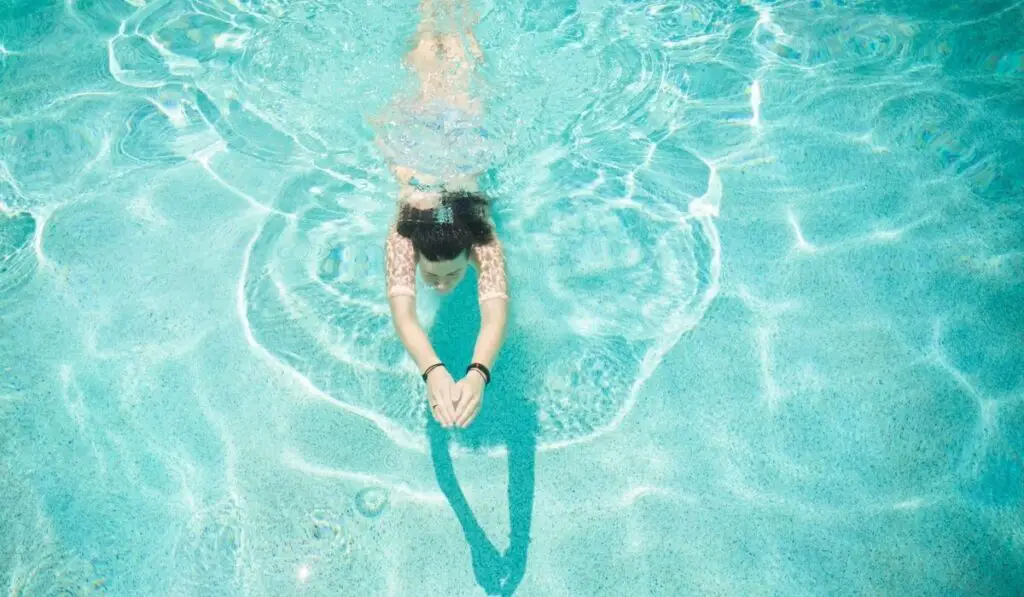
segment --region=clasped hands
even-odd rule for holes
[[[427,385],[427,396],[433,416],[442,427],[468,427],[476,417],[480,409],[484,392],[485,380],[482,374],[476,369],[469,370],[465,376],[456,383],[446,368],[439,367],[428,374]]]

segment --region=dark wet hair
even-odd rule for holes
[[[397,233],[411,240],[415,251],[424,258],[431,261],[445,261],[455,259],[473,247],[491,242],[495,236],[488,215],[489,200],[481,194],[463,191],[442,191],[439,206],[428,209],[420,209],[406,205],[401,206],[397,223]]]

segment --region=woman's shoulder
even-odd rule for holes
[[[498,237],[495,235],[487,243],[474,245],[470,249],[470,260],[477,266],[492,264],[496,262],[504,259],[502,244]]]
[[[499,298],[508,300],[509,288],[504,258],[500,241],[495,237],[486,244],[474,246],[471,257],[478,272],[478,297],[480,302]]]

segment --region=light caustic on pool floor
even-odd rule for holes
[[[665,133],[652,137],[631,123],[657,93],[661,57],[642,58],[636,76],[643,88],[629,89],[632,77],[622,73],[616,82],[631,96],[626,112],[604,113],[615,104],[611,95],[583,109],[570,125],[591,149],[575,153],[551,144],[521,167],[533,173],[498,188],[496,208],[515,285],[509,353],[529,355],[526,360],[504,359],[501,370],[533,391],[540,424],[540,445],[550,447],[586,438],[615,425],[628,410],[642,384],[668,348],[699,319],[717,288],[717,239],[710,219],[717,211],[721,189],[715,169]],[[380,237],[392,209],[386,185],[371,202],[364,196],[368,178],[366,163],[352,162],[297,174],[265,205],[271,212],[249,247],[238,307],[247,319],[249,340],[269,357],[297,373],[320,395],[353,412],[372,419],[404,445],[422,447],[421,431],[424,419],[421,383],[393,334],[386,306],[380,299],[384,279]],[[604,55],[605,60],[631,59],[626,48]],[[671,183],[681,170],[690,178],[683,184]],[[738,111],[750,105],[744,97]]]
[[[515,286],[513,327],[499,374],[518,378],[537,403],[542,448],[593,438],[621,421],[666,350],[700,319],[718,289],[719,249],[714,217],[730,203],[722,177],[748,165],[777,164],[754,184],[766,205],[735,214],[735,221],[774,219],[781,233],[780,267],[806,284],[743,268],[738,252],[765,253],[764,247],[734,235],[731,295],[753,312],[752,337],[762,394],[747,422],[761,423],[764,412],[785,422],[777,445],[739,426],[707,439],[726,466],[707,474],[740,499],[814,515],[928,507],[950,495],[931,491],[953,461],[958,478],[1002,481],[981,498],[997,504],[1016,496],[1002,462],[1013,462],[1010,422],[1020,403],[1000,395],[1012,381],[966,365],[946,333],[972,337],[1004,371],[1014,370],[1016,354],[965,315],[945,323],[946,296],[856,313],[856,335],[889,375],[896,357],[916,357],[890,385],[893,395],[924,403],[933,386],[917,384],[917,367],[936,369],[969,400],[949,391],[949,413],[907,411],[903,433],[927,439],[964,433],[961,456],[949,456],[945,439],[895,446],[883,427],[872,440],[807,449],[792,438],[803,428],[848,425],[824,393],[838,391],[837,370],[854,382],[875,383],[869,373],[851,371],[829,328],[799,328],[800,302],[826,280],[830,302],[815,294],[821,312],[843,320],[867,293],[881,306],[893,273],[848,275],[831,257],[915,238],[923,251],[953,263],[958,236],[975,239],[959,263],[994,287],[1011,279],[1022,263],[1008,215],[1021,191],[1020,52],[998,48],[1003,32],[991,26],[993,45],[977,43],[950,13],[933,40],[919,19],[825,11],[848,3],[706,3],[695,6],[624,3],[594,15],[564,3],[531,3],[529,10],[497,12],[481,23],[481,37],[496,35],[500,47],[515,47],[524,30],[545,52],[492,53],[498,71],[496,116],[509,134],[512,157],[492,183]],[[108,231],[144,243],[175,223],[138,188],[154,176],[169,186],[198,173],[223,191],[188,206],[212,203],[254,231],[240,247],[236,302],[240,331],[268,364],[301,375],[309,391],[380,425],[403,446],[422,448],[422,385],[394,337],[383,297],[381,236],[393,209],[393,188],[357,115],[385,102],[402,80],[397,70],[355,68],[395,52],[379,28],[359,29],[382,14],[354,18],[341,3],[281,3],[246,12],[249,3],[78,3],[53,4],[106,43],[101,52],[68,57],[81,72],[62,72],[45,52],[56,25],[31,29],[19,42],[4,35],[0,71],[12,93],[0,94],[0,300],[16,300],[29,282],[67,273],[61,289],[112,287],[118,279],[85,271],[100,252],[75,246],[73,235],[50,221],[74,211],[90,227],[122,207],[92,213],[75,204],[122,192],[133,225]],[[283,579],[315,577],[317,559],[347,552],[354,524],[377,517],[402,499],[442,501],[385,479],[309,463],[288,453],[282,463],[316,481],[342,479],[362,487],[337,508],[297,509],[302,529],[255,527],[258,504],[239,501],[231,430],[208,408],[203,387],[180,391],[196,399],[173,407],[199,409],[224,447],[211,453],[212,498],[195,499],[174,532],[190,576],[234,582],[239,561],[270,562]],[[66,366],[62,396],[82,451],[95,456],[97,473],[123,480],[155,504],[167,504],[152,471],[143,476],[143,456],[201,489],[203,472],[180,455],[183,436],[145,444],[138,452],[118,433],[101,433],[134,380],[132,366],[84,391],[85,368]],[[84,345],[102,360],[131,354],[138,370],[175,360],[208,322],[150,326],[148,309],[120,303],[102,335],[87,320]],[[18,519],[17,535],[31,537],[41,570],[63,570],[88,586],[114,561],[64,562],[45,520]],[[978,72],[996,77],[983,92],[917,75],[944,70],[954,74]],[[922,352],[895,327],[904,321],[926,322],[933,333]],[[647,479],[621,499],[682,495]],[[927,228],[962,214],[975,218],[969,228]],[[900,338],[891,354],[877,349],[875,330]],[[424,320],[451,315],[424,295]],[[15,586],[33,588],[29,564],[16,568]],[[839,472],[817,473],[828,448]],[[551,84],[548,101],[537,101],[527,91]],[[872,481],[858,494],[845,475]],[[192,379],[195,371],[173,370],[167,379]],[[865,72],[877,78],[872,86],[851,77]],[[118,264],[141,280],[144,267]],[[894,452],[910,462],[888,469]],[[659,448],[663,463],[674,461],[670,447]],[[807,494],[816,480],[828,498]],[[889,321],[900,307],[915,317]],[[126,322],[138,336],[122,337]]]
[[[496,185],[497,208],[513,273],[529,271],[515,289],[512,345],[547,365],[537,378],[523,381],[537,388],[542,444],[550,446],[587,437],[619,420],[662,354],[700,317],[717,288],[717,240],[712,221],[722,193],[717,170],[750,160],[771,160],[756,144],[767,113],[781,110],[763,79],[775,69],[815,69],[834,80],[851,69],[868,67],[888,72],[912,50],[913,27],[877,16],[851,24],[838,20],[821,41],[778,18],[779,9],[766,3],[733,8],[709,2],[690,9],[673,6],[621,7],[587,17],[580,11],[523,13],[524,28],[548,33],[579,62],[544,118],[529,103],[499,105],[495,113],[541,123],[510,135],[520,159]],[[187,6],[173,3],[115,10],[82,5],[70,7],[74,19],[108,36],[106,64],[114,82],[83,76],[82,87],[43,98],[48,109],[40,116],[13,114],[8,142],[64,146],[71,151],[4,154],[5,229],[13,239],[32,210],[49,203],[54,187],[71,191],[104,170],[122,174],[149,166],[198,165],[234,199],[267,215],[247,249],[238,303],[248,338],[270,358],[302,375],[321,395],[379,423],[411,446],[422,424],[421,388],[391,330],[382,294],[380,238],[391,212],[392,190],[359,121],[332,116],[332,108],[367,113],[366,101],[384,102],[401,81],[399,71],[350,69],[343,78],[328,76],[333,54],[316,49],[326,38],[348,38],[337,54],[369,62],[392,47],[344,10],[310,2],[248,11],[238,4],[210,2]],[[999,175],[1006,161],[978,159],[972,139],[951,138],[939,115],[914,125],[902,115],[923,106],[952,119],[968,103],[949,94],[923,91],[890,99],[879,107],[869,138],[877,147],[916,144],[957,165],[980,188],[1009,177]],[[730,64],[716,54],[743,27],[752,64]],[[31,271],[28,242],[11,241],[10,271]],[[39,48],[30,41],[5,51],[5,64]],[[526,72],[529,62],[496,56],[509,73]],[[529,83],[524,80],[496,83],[509,96]],[[576,93],[581,88],[606,90],[596,96]],[[607,35],[627,25],[629,38]],[[120,117],[122,129],[103,128]]]
[[[8,145],[64,146],[64,152],[5,153],[6,207],[24,214],[50,207],[56,189],[79,200],[93,196],[102,179],[157,168],[167,173],[195,164],[226,190],[226,198],[267,214],[246,253],[238,304],[247,337],[267,356],[303,376],[318,393],[388,429],[406,445],[421,445],[422,391],[391,328],[384,300],[380,246],[393,206],[393,189],[359,118],[389,98],[402,81],[398,60],[394,69],[361,69],[405,43],[365,29],[364,24],[383,16],[372,11],[355,19],[347,11],[310,2],[255,11],[233,3],[154,4],[134,8],[93,5],[69,5],[74,22],[107,35],[105,74],[91,69],[62,92],[41,97],[47,107],[42,116],[14,112]],[[537,138],[509,137],[519,155],[534,157],[505,165],[514,173],[495,190],[508,256],[516,281],[512,343],[545,367],[532,373],[508,360],[504,375],[522,377],[521,385],[536,387],[542,446],[589,437],[619,420],[662,355],[701,316],[717,286],[717,242],[712,222],[722,192],[714,167],[671,136],[673,121],[661,133],[637,124],[646,109],[660,99],[665,55],[618,44],[585,48],[597,61],[582,66],[593,75],[615,66],[607,93],[592,103],[558,108],[569,120],[547,122]],[[588,149],[575,155],[554,137],[561,130],[572,131]],[[708,28],[721,14],[690,14],[688,28]],[[327,39],[346,39],[336,54],[318,50]],[[39,51],[29,39],[15,51]],[[352,67],[337,77],[338,59]],[[743,97],[733,111],[742,112],[748,104]],[[530,16],[539,27],[547,15]],[[688,181],[674,184],[681,171]]]
[[[64,126],[56,119],[18,122],[16,139],[47,139],[78,149],[69,156],[13,165],[11,180],[23,181],[15,206],[28,208],[45,199],[33,189],[67,184],[107,155],[123,169],[196,163],[235,197],[268,214],[247,251],[238,304],[248,338],[270,358],[302,375],[321,395],[380,424],[412,446],[423,423],[421,387],[392,331],[382,295],[381,235],[390,213],[391,190],[373,159],[342,156],[328,147],[326,130],[302,110],[324,115],[325,90],[336,91],[336,77],[322,76],[330,57],[311,48],[321,38],[356,31],[343,14],[313,3],[319,19],[293,20],[286,7],[254,13],[224,4],[200,4],[203,12],[184,12],[174,3],[117,15],[73,7],[76,18],[109,33],[108,68],[118,84],[141,91],[143,104],[118,106],[128,113],[122,137]],[[568,120],[546,123],[575,136],[573,152],[548,137],[518,169],[533,171],[498,186],[498,209],[512,272],[543,272],[543,276],[520,275],[513,302],[516,313],[510,343],[544,367],[538,373],[507,364],[507,371],[535,389],[542,446],[589,437],[619,421],[665,351],[698,320],[717,289],[717,238],[712,224],[722,193],[714,162],[698,156],[684,139],[689,130],[678,114],[695,98],[693,113],[728,123],[734,138],[750,140],[760,122],[760,83],[739,78],[723,88],[712,88],[699,72],[681,72],[665,51],[700,40],[711,49],[722,43],[730,26],[728,9],[711,4],[689,11],[664,7],[625,10],[615,19],[659,43],[645,49],[626,40],[600,41],[593,28],[614,29],[599,16],[587,22],[577,14],[529,16],[537,29],[579,28],[584,52],[597,58],[579,70],[606,92],[586,103],[568,102],[559,108]],[[394,80],[377,72],[346,75],[348,86],[379,89]],[[766,8],[757,20],[761,29],[783,38]],[[368,140],[348,131],[339,137],[370,154]],[[54,99],[54,110],[66,119],[73,96]],[[386,46],[380,43],[352,50],[365,56]],[[261,185],[271,177],[289,181],[284,185]],[[755,45],[768,43],[754,34]]]

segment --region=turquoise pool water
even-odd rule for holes
[[[368,120],[411,84],[400,63],[417,21],[416,2],[201,0],[0,0],[0,592],[15,596],[448,596],[499,593],[532,596],[1021,595],[1024,578],[1024,4],[1007,0],[964,2],[813,0],[787,2],[479,1],[476,34],[487,55],[480,92],[501,151],[485,182],[506,248],[514,292],[509,335],[477,424],[449,438],[425,421],[421,383],[389,326],[380,252],[397,189],[375,147]],[[444,301],[424,294],[420,313],[448,362],[466,363],[477,322],[471,283]]]

